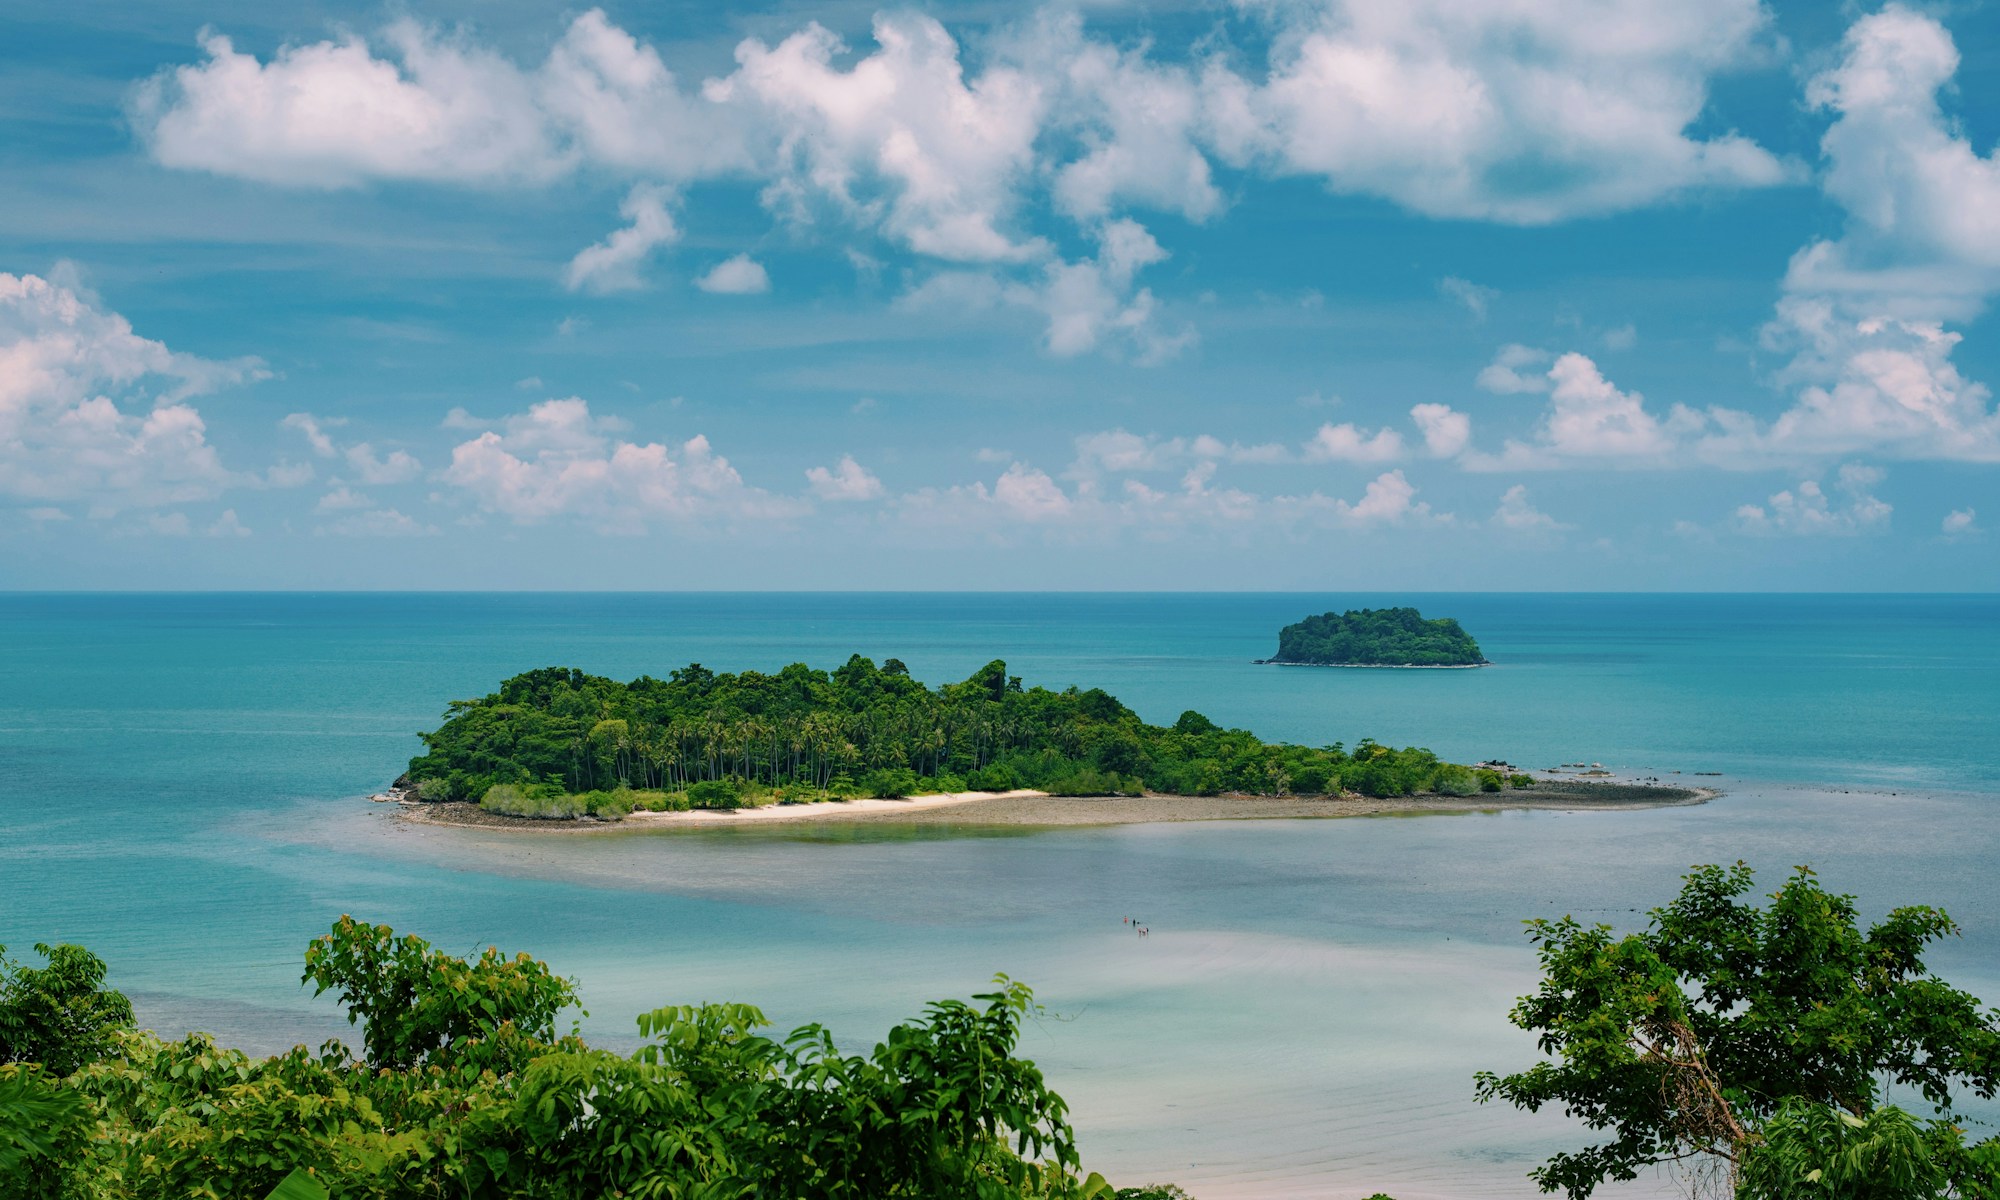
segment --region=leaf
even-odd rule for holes
[[[294,1168],[269,1194],[265,1200],[329,1200],[329,1194],[319,1182],[303,1170]]]

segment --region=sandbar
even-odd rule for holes
[[[619,821],[577,820],[552,821],[497,816],[468,803],[398,805],[403,819],[428,824],[461,825],[539,833],[601,833],[793,823],[872,822],[902,824],[977,826],[1078,826],[1222,820],[1314,819],[1529,810],[1611,811],[1701,804],[1721,794],[1715,789],[1597,780],[1542,780],[1531,787],[1462,797],[1433,795],[1375,798],[1352,795],[1294,796],[1148,794],[1131,797],[1060,797],[1029,790],[926,795],[900,799],[860,799],[739,809],[659,813],[636,812]]]

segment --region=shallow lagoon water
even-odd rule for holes
[[[1031,982],[1053,1015],[1031,1027],[1026,1047],[1072,1104],[1088,1164],[1121,1181],[1175,1179],[1201,1196],[1528,1196],[1525,1170],[1571,1135],[1558,1121],[1473,1105],[1470,1072],[1527,1063],[1533,1047],[1503,1016],[1535,975],[1520,919],[1569,912],[1623,926],[1668,897],[1688,864],[1746,858],[1771,882],[1802,861],[1874,913],[1900,901],[1943,904],[1968,927],[1934,959],[1957,982],[2000,1000],[2000,841],[1986,759],[2000,716],[2000,604],[1987,597],[1421,597],[1415,603],[1462,619],[1500,666],[1476,672],[1352,672],[1254,668],[1281,624],[1307,612],[1388,600],[1331,596],[254,596],[10,597],[0,608],[0,943],[77,940],[98,949],[159,1028],[204,1027],[260,1049],[341,1034],[338,1013],[297,986],[300,947],[345,910],[469,951],[490,942],[543,955],[583,985],[591,1037],[619,1043],[637,1012],[661,1003],[728,998],[759,1003],[781,1027],[817,1018],[857,1048],[929,999],[978,991],[997,970]],[[1618,813],[1505,813],[1390,820],[1207,823],[979,834],[895,827],[832,834],[771,828],[558,838],[407,826],[356,798],[392,777],[448,698],[479,694],[511,672],[558,661],[625,677],[699,660],[716,669],[833,663],[852,650],[903,658],[922,679],[958,678],[997,655],[1031,683],[1102,685],[1156,721],[1190,707],[1277,739],[1416,742],[1461,759],[1500,754],[1533,766],[1581,758],[1628,770],[1723,770],[1727,797],[1707,806]],[[1153,928],[1141,942],[1120,921],[1130,914]]]

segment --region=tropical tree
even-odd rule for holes
[[[1647,929],[1620,937],[1607,925],[1586,926],[1569,917],[1528,922],[1545,977],[1538,991],[1521,999],[1510,1015],[1553,1059],[1508,1076],[1479,1073],[1476,1095],[1533,1111],[1557,1106],[1605,1139],[1581,1150],[1556,1154],[1532,1174],[1544,1189],[1582,1200],[1604,1181],[1624,1181],[1655,1164],[1711,1165],[1721,1186],[1733,1188],[1737,1175],[1764,1187],[1811,1144],[1838,1158],[1854,1146],[1814,1139],[1830,1120],[1861,1122],[1873,1147],[1907,1144],[1899,1119],[1878,1110],[1886,1084],[1913,1090],[1938,1109],[1939,1119],[1925,1132],[1947,1177],[1966,1173],[1966,1162],[1991,1161],[1992,1143],[1969,1159],[1951,1157],[1952,1099],[1961,1091],[1991,1099],[2000,1083],[2000,1015],[1924,969],[1924,948],[1959,929],[1944,912],[1928,907],[1901,907],[1864,932],[1857,923],[1855,898],[1826,892],[1809,869],[1801,867],[1761,906],[1743,900],[1753,888],[1752,871],[1741,864],[1695,868],[1675,902],[1651,913]]]

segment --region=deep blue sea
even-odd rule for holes
[[[1534,1049],[1504,1013],[1536,977],[1520,919],[1565,912],[1627,926],[1670,896],[1689,864],[1746,859],[1770,885],[1807,862],[1873,916],[1898,903],[1940,903],[1966,927],[1932,959],[1953,981],[2000,1002],[2000,598],[1986,596],[1286,595],[94,595],[0,594],[0,944],[79,941],[102,953],[146,1020],[164,1031],[203,1027],[259,1051],[343,1033],[338,1011],[298,986],[301,947],[343,911],[394,924],[458,952],[493,943],[538,954],[580,980],[590,1036],[625,1045],[635,1013],[665,1003],[731,998],[760,1004],[782,1027],[817,1018],[859,1048],[928,999],[977,991],[997,970],[1030,982],[1055,1015],[1030,1028],[1026,1048],[1071,1103],[1087,1163],[1122,1184],[1175,1179],[1198,1196],[1483,1197],[1534,1194],[1524,1171],[1579,1135],[1560,1120],[1476,1107],[1470,1073],[1526,1065]],[[1534,768],[1582,760],[1635,774],[1714,772],[1725,797],[1702,807],[1607,813],[1504,813],[1332,821],[1231,822],[987,833],[873,827],[838,836],[764,827],[577,839],[410,826],[361,798],[394,778],[449,699],[485,694],[510,673],[555,663],[628,679],[698,661],[716,670],[836,664],[851,653],[900,658],[929,683],[961,678],[996,656],[1030,684],[1102,686],[1156,722],[1191,708],[1275,740],[1418,743],[1460,761],[1497,756]],[[1460,618],[1497,665],[1480,671],[1341,671],[1258,667],[1282,625],[1309,613],[1394,602]],[[1132,914],[1154,931],[1139,942],[1120,920]],[[1641,1181],[1633,1195],[1670,1192],[1666,1178]]]

